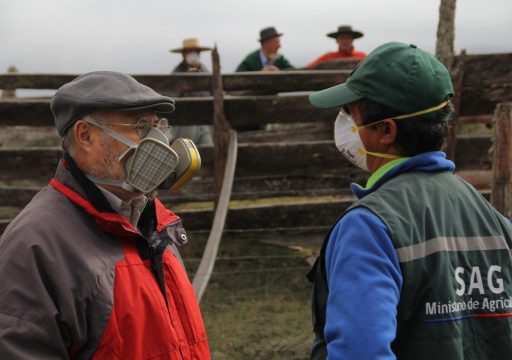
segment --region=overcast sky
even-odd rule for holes
[[[258,35],[261,28],[272,25],[283,33],[281,52],[297,67],[303,66],[325,52],[335,50],[335,41],[326,37],[326,33],[335,31],[340,24],[349,24],[366,35],[355,42],[356,49],[368,52],[386,41],[401,41],[415,44],[434,53],[440,0],[265,0],[172,0],[0,0],[0,72],[5,72],[9,65],[16,65],[22,73],[80,73],[96,70],[113,70],[131,73],[167,73],[181,60],[180,55],[170,53],[169,48],[180,47],[183,38],[198,37],[202,44],[211,46],[216,43],[220,53],[223,72],[232,72],[245,55],[258,47]],[[458,0],[457,4],[455,49],[457,53],[464,48],[471,54],[499,52],[512,52],[512,0]],[[210,68],[210,53],[202,53],[202,60]]]

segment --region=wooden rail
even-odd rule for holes
[[[281,92],[318,90],[344,82],[351,70],[327,70],[325,71],[286,71],[271,73],[250,72],[227,74],[222,75],[224,91],[235,91],[244,90]],[[132,75],[140,82],[158,91],[168,91],[175,92],[208,90],[212,89],[212,75],[205,73],[178,73],[170,75],[148,75],[136,74]],[[80,74],[0,74],[0,89],[56,89],[76,78]]]
[[[324,121],[330,121],[336,117],[338,111],[334,109],[326,110],[319,110],[311,106],[306,95],[299,96],[228,96],[224,98],[224,110],[233,127],[245,125],[275,123],[294,123]],[[0,126],[16,126],[20,125],[31,126],[53,126],[53,116],[50,109],[50,100],[8,100],[0,101]],[[169,120],[172,125],[212,125],[213,102],[211,96],[202,98],[176,98],[176,111],[169,115]]]
[[[237,177],[245,177],[281,175],[307,175],[350,174],[361,173],[355,168],[351,168],[335,147],[332,140],[319,141],[294,142],[286,143],[249,143],[239,144],[238,156]],[[39,179],[46,180],[51,178],[61,155],[61,148],[53,147],[46,148],[12,149],[0,149],[0,181],[31,179]],[[455,161],[459,169],[492,169],[492,158],[489,152],[491,145],[491,135],[481,135],[479,136],[459,136],[460,148],[457,152]],[[213,175],[213,148],[209,146],[199,146],[199,150],[202,158],[202,168],[199,175],[204,178]]]
[[[330,140],[321,140],[327,137],[308,137],[313,141],[289,141],[293,138],[302,139],[301,135],[284,132],[269,142],[271,135],[263,133],[261,138],[239,136],[245,141],[239,144],[237,167],[231,197],[238,205],[232,205],[227,223],[227,231],[291,231],[295,229],[322,229],[330,225],[353,198],[345,198],[349,181],[364,182],[367,175],[345,162]],[[232,127],[247,125],[277,123],[297,125],[318,122],[332,122],[337,113],[337,109],[321,110],[310,107],[306,93],[275,95],[282,92],[313,91],[344,82],[349,72],[345,70],[297,71],[273,73],[242,73],[222,75],[222,88],[229,94],[237,91],[270,92],[274,95],[224,96],[222,100],[225,115]],[[512,54],[466,56],[460,101],[461,123],[489,123],[496,103],[512,100]],[[22,208],[37,190],[51,178],[61,154],[60,148],[0,149],[0,181],[9,186],[0,187],[0,205]],[[491,136],[458,136],[455,160],[459,173],[481,189],[489,189],[493,157],[489,152],[491,145]],[[53,126],[53,118],[49,106],[49,99],[0,100],[0,126]],[[175,192],[161,192],[160,197],[174,209],[177,202],[215,201],[215,187],[213,183],[213,147],[199,147],[204,164],[202,170],[189,184]],[[208,74],[174,74],[170,75],[135,75],[138,80],[160,91],[212,90],[212,76]],[[176,110],[169,119],[173,125],[212,124],[214,109],[213,98],[177,98]],[[46,74],[0,74],[0,89],[55,89],[78,75],[74,74],[50,75]],[[181,210],[187,229],[206,232],[211,228],[213,214],[211,210]],[[293,198],[291,202],[248,206],[244,200],[286,196]],[[7,219],[0,221],[0,231],[8,223]]]

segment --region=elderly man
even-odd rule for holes
[[[260,37],[259,41],[261,45],[260,49],[254,51],[247,55],[245,59],[238,65],[236,72],[251,71],[277,71],[287,69],[293,69],[293,65],[282,55],[278,53],[278,49],[281,47],[280,38],[283,34],[278,32],[274,27],[270,27],[260,30]]]
[[[321,63],[334,60],[359,60],[365,58],[367,55],[363,52],[355,50],[353,44],[354,39],[357,39],[363,37],[363,33],[354,29],[349,25],[343,25],[338,27],[337,31],[327,34],[327,36],[336,40],[338,48],[337,52],[327,52],[311,63],[306,66],[308,68],[312,68]]]
[[[326,238],[315,266],[308,276],[314,283],[314,326],[316,338],[312,353],[312,359],[451,359],[503,360],[512,358],[512,266],[511,261],[512,227],[508,220],[496,211],[476,190],[453,173],[455,167],[440,150],[448,130],[448,122],[453,112],[449,99],[454,92],[448,71],[435,57],[413,45],[393,42],[378,47],[366,57],[344,83],[310,95],[311,104],[321,108],[342,107],[335,123],[335,141],[339,150],[350,162],[372,174],[365,186],[353,184],[352,190],[359,200],[346,210]]]
[[[57,130],[63,138],[64,155],[50,184],[38,193],[6,229],[0,241],[0,359],[63,359],[67,358],[124,359],[210,359],[207,340],[197,301],[175,245],[187,239],[180,218],[167,209],[154,196],[154,190],[172,174],[178,160],[176,153],[170,148],[163,132],[168,122],[158,116],[174,111],[174,101],[139,83],[128,75],[112,72],[93,72],[81,76],[60,88],[53,97],[51,105]]]

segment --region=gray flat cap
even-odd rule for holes
[[[51,103],[51,109],[55,119],[55,125],[58,131],[59,135],[63,136],[67,130],[79,119],[83,116],[99,110],[134,110],[149,109],[159,113],[171,113],[174,109],[174,102],[172,98],[161,95],[147,86],[141,84],[129,75],[117,72],[105,71],[97,71],[84,74],[59,88],[53,97]]]

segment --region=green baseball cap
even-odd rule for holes
[[[445,99],[453,94],[453,85],[448,71],[445,66],[429,53],[419,48],[415,45],[396,42],[391,42],[379,46],[363,59],[349,76],[346,82],[314,93],[309,96],[309,100],[312,105],[319,108],[328,108],[346,105],[361,99],[365,98],[400,111],[405,114],[420,113],[422,117],[433,118],[433,112]]]

